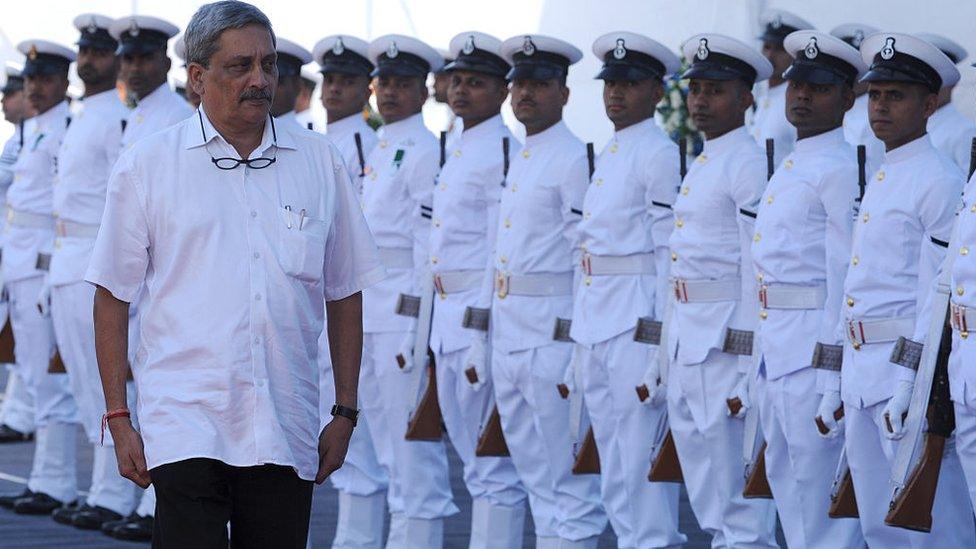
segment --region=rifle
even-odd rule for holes
[[[767,181],[771,178],[773,174],[775,169],[774,158],[774,139],[765,139],[765,146],[767,165]]]
[[[576,475],[595,474],[599,474],[601,469],[600,466],[599,454],[594,435],[592,425],[588,430],[578,452],[577,452],[572,470],[572,474]]]
[[[588,142],[586,145],[586,152],[587,156],[588,166],[589,179],[592,179],[593,174],[595,171],[595,159],[594,146],[592,142]]]
[[[859,193],[858,202],[861,202],[865,193],[866,187],[866,145],[858,145],[857,148],[858,174],[858,181]]]
[[[651,451],[652,458],[651,463],[651,468],[647,476],[649,482],[662,482],[683,483],[683,474],[671,431],[668,426],[667,414],[663,413],[660,419],[655,437],[655,442]],[[646,400],[646,393],[638,396]]]
[[[830,505],[828,509],[828,516],[831,518],[859,518],[853,482],[846,456],[846,449],[842,451],[832,486],[830,496]]]
[[[687,140],[684,136],[678,139],[679,157],[679,171],[681,180],[683,180],[687,173]]]
[[[0,363],[4,363],[11,364],[15,363],[15,342],[11,322],[8,316],[1,331],[0,332]]]
[[[66,374],[67,372],[65,365],[60,355],[59,350],[55,348],[49,362],[47,373],[50,374]]]
[[[365,164],[364,153],[362,143],[362,138],[360,132],[354,133],[354,138],[357,154],[358,161],[360,168],[359,178],[363,178],[365,175]],[[443,160],[441,164],[443,166]]]
[[[478,457],[506,457],[511,455],[508,448],[501,425],[500,414],[496,405],[495,405],[478,439],[475,454]]]

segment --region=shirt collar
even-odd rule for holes
[[[525,147],[536,147],[543,144],[566,131],[566,127],[563,120],[559,120],[559,121],[543,131],[530,136],[526,136]]]
[[[69,115],[69,108],[67,100],[64,100],[47,111],[34,117],[37,131],[44,131],[49,127],[59,123],[63,127],[67,125],[67,118]]]
[[[276,123],[276,131],[279,126],[290,123],[301,125],[297,118],[295,111],[293,110],[279,116],[275,117]]]
[[[928,150],[933,148],[931,142],[929,135],[926,134],[918,138],[895,149],[885,153],[884,164],[890,164],[908,160]]]
[[[633,138],[647,131],[652,131],[652,129],[659,129],[652,115],[652,117],[631,125],[621,130],[615,132],[613,136],[613,141],[620,143]]]
[[[216,140],[223,144],[223,146],[233,149],[232,147],[214,127],[201,104],[198,110],[199,114],[190,118],[185,122],[184,131],[184,140],[187,150],[203,146]],[[289,123],[275,123],[273,133],[271,123],[266,123],[261,143],[250,156],[254,158],[266,152],[274,145],[276,137],[278,149],[297,149],[292,133],[293,129]],[[203,131],[201,134],[201,119]],[[205,142],[203,134],[207,135]]]
[[[154,90],[144,97],[136,101],[136,108],[145,109],[151,107],[157,103],[162,102],[167,92],[172,92],[169,87],[168,83],[164,82]]]
[[[504,128],[504,122],[500,113],[490,118],[483,121],[470,129],[464,129],[459,136],[462,142],[478,139],[482,137],[497,135],[498,131]],[[463,123],[462,119],[455,119],[455,122]]]
[[[86,97],[82,98],[81,102],[83,106],[106,104],[121,103],[118,97],[118,91],[114,88]]]
[[[810,152],[835,146],[846,141],[845,140],[842,126],[832,130],[810,137],[797,140],[794,149],[795,152]]]
[[[713,139],[705,139],[702,153],[708,155],[713,155],[718,154],[738,144],[747,140],[755,142],[744,125]]]
[[[928,123],[929,128],[947,122],[951,117],[955,108],[951,103],[949,103],[937,109],[929,118]]]
[[[354,114],[333,122],[329,122],[326,127],[326,133],[334,133],[336,132],[341,133],[351,131],[356,128],[361,127],[361,124],[365,123],[361,111]]]
[[[397,137],[411,134],[419,130],[427,131],[424,123],[422,113],[417,113],[402,120],[388,124],[383,125],[379,131],[384,139],[392,139]]]

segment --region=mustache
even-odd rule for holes
[[[250,100],[263,100],[270,103],[272,101],[272,97],[270,91],[266,89],[261,89],[253,88],[247,90],[240,95],[239,102],[242,102]]]

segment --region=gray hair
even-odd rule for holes
[[[184,39],[186,50],[186,64],[197,63],[208,68],[211,58],[218,48],[219,38],[224,31],[230,29],[238,29],[254,24],[262,26],[270,33],[273,45],[276,45],[276,38],[269,19],[263,12],[253,5],[235,0],[224,0],[201,6],[193,16],[184,33]]]

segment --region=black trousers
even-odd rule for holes
[[[236,549],[262,548],[305,549],[308,533],[313,483],[300,479],[292,467],[273,465],[234,467],[213,459],[196,458],[155,467],[150,472],[157,496],[152,545],[153,549],[228,548],[228,522],[230,525],[230,547]]]

